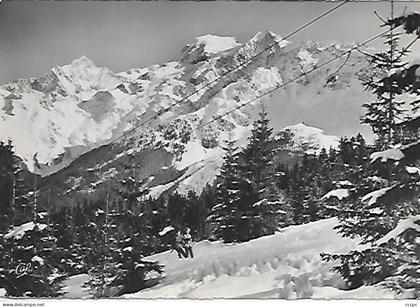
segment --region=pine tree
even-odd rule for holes
[[[55,243],[56,238],[51,236],[46,224],[36,223],[32,221],[15,227],[5,234],[2,239],[1,249],[2,258],[0,261],[0,266],[2,269],[0,273],[0,287],[5,288],[8,296],[17,297],[27,296],[34,297],[54,297],[61,294],[62,281],[66,276],[65,272],[60,272],[58,265],[55,261]]]
[[[0,246],[2,257],[0,261],[0,287],[5,288],[8,296],[52,297],[60,294],[60,283],[65,276],[64,272],[60,270],[60,266],[56,258],[56,247],[55,242],[57,238],[51,235],[51,230],[49,226],[41,221],[43,215],[28,211],[29,196],[22,175],[23,171],[20,167],[18,158],[14,155],[12,142],[5,144],[0,141],[0,172],[4,176],[0,176],[0,213],[2,232],[7,232],[2,236]]]
[[[368,161],[367,156],[367,152],[368,150],[366,146],[366,142],[362,135],[359,133],[358,133],[355,139],[355,144],[357,149],[355,155],[356,153],[356,163],[361,166],[366,166],[366,164]]]
[[[292,208],[290,203],[287,199],[284,192],[278,185],[276,181],[271,181],[267,191],[267,205],[275,212],[275,216],[269,212],[269,216],[266,218],[270,219],[268,224],[274,224],[278,226],[276,227],[282,228],[288,226],[292,224]],[[277,177],[282,177],[284,176],[282,171],[279,171]]]
[[[93,267],[97,265],[98,260],[103,252],[103,231],[102,227],[103,223],[104,210],[101,209],[102,201],[92,201],[84,200],[83,204],[79,203],[73,211],[74,239],[72,258],[76,262],[75,269],[79,270],[82,272],[86,273]]]
[[[175,192],[168,197],[168,204],[167,204],[170,223],[172,225],[177,229],[181,229],[183,225],[184,205],[186,201],[186,200],[183,196],[176,192]]]
[[[190,228],[192,237],[196,240],[201,238],[202,240],[205,229],[206,218],[208,215],[206,204],[193,190],[190,190],[187,195],[187,200],[185,204],[183,219],[183,224],[189,228]]]
[[[301,210],[300,215],[303,223],[307,223],[318,219],[318,211],[317,196],[319,196],[318,187],[318,180],[319,162],[317,157],[313,155],[304,154],[299,170],[299,173],[302,178],[302,185],[300,188],[302,194],[301,205]]]
[[[230,139],[225,142],[224,151],[225,151],[224,162],[221,168],[220,174],[217,179],[216,196],[216,200],[208,220],[214,225],[213,234],[216,239],[221,239],[225,242],[234,242],[238,237],[235,226],[238,222],[238,212],[237,208],[239,200],[239,183],[237,147],[235,145],[235,141],[230,138]]]
[[[404,213],[404,217],[400,218],[395,228],[384,237],[375,243],[393,254],[396,264],[396,269],[392,276],[385,280],[385,285],[398,292],[412,291],[413,297],[420,298],[420,244],[418,240],[420,236],[419,195],[420,197],[420,146],[418,140],[419,139],[420,125],[419,117],[413,117],[409,117],[400,123],[400,130],[402,137],[398,140],[405,145],[401,147],[401,151],[403,158],[395,162],[403,174],[401,179],[384,197],[384,201],[395,203],[403,203],[409,207]],[[414,115],[420,108],[420,82],[418,73],[420,66],[418,63],[409,65],[385,78],[397,84],[398,87],[409,93],[417,98],[411,104]],[[415,33],[418,39],[420,36],[420,14],[413,12],[390,20],[388,24],[396,26],[403,25],[404,29],[407,34]]]
[[[117,245],[121,239],[121,238],[117,236],[115,220],[110,217],[114,211],[112,207],[111,209],[109,183],[106,188],[106,199],[101,201],[101,207],[95,210],[96,222],[89,224],[99,231],[95,234],[99,234],[97,244],[97,257],[95,265],[88,271],[91,277],[88,283],[95,298],[112,296],[117,294],[119,290],[111,289],[110,285],[115,278],[118,272],[118,268],[119,264],[116,257],[120,251]]]
[[[68,206],[59,208],[55,211],[47,212],[50,216],[48,219],[48,226],[50,230],[50,235],[58,239],[55,241],[56,246],[54,254],[55,260],[59,264],[60,270],[66,272],[70,275],[73,275],[87,272],[87,267],[83,260],[83,251],[77,243],[76,240],[76,228],[73,220],[74,212]]]
[[[420,194],[420,148],[418,140],[419,125],[401,123],[398,129],[403,130],[415,129],[407,133],[396,133],[396,126],[393,121],[398,112],[394,112],[400,104],[392,99],[392,94],[400,94],[406,92],[416,95],[420,94],[416,78],[406,79],[413,76],[413,67],[401,67],[400,71],[391,70],[395,66],[390,66],[388,74],[379,78],[376,88],[386,87],[388,95],[384,97],[389,104],[384,116],[381,109],[377,113],[377,118],[382,118],[384,124],[382,128],[375,122],[371,122],[378,137],[381,150],[370,155],[370,163],[366,171],[367,175],[363,181],[357,186],[346,210],[341,211],[339,230],[344,236],[360,237],[365,245],[363,249],[339,255],[323,255],[324,259],[338,261],[340,265],[335,266],[335,270],[342,274],[352,287],[357,287],[364,284],[380,284],[396,291],[410,293],[415,298],[419,297],[420,268],[419,257],[420,208],[419,204]],[[420,25],[420,15],[413,14],[388,21],[388,26],[393,26],[396,20],[406,20],[406,32],[413,31],[412,24]],[[389,42],[389,57],[393,57],[392,52],[394,46]],[[414,110],[419,106],[420,100],[416,99],[413,105]],[[404,145],[398,144],[401,140],[399,135],[405,135]],[[395,101],[396,107],[392,106]]]
[[[404,94],[404,88],[399,87],[397,83],[391,78],[382,78],[390,72],[393,72],[404,67],[406,63],[402,62],[402,58],[407,54],[407,50],[398,48],[398,44],[400,33],[395,33],[394,29],[394,25],[385,22],[383,26],[389,27],[390,32],[384,34],[385,44],[387,48],[385,52],[380,52],[371,56],[371,63],[376,73],[372,76],[363,80],[363,84],[367,90],[372,92],[376,96],[376,100],[362,105],[366,108],[366,112],[361,121],[371,126],[373,131],[377,136],[377,142],[379,149],[385,149],[390,145],[396,141],[396,136],[395,131],[397,122],[402,118],[404,101],[402,100],[401,95]]]
[[[272,139],[272,128],[269,127],[269,120],[266,111],[263,109],[260,113],[258,118],[254,123],[249,142],[245,149],[240,153],[239,175],[240,179],[239,186],[239,203],[237,211],[239,218],[237,225],[235,227],[239,236],[238,241],[245,241],[265,235],[272,234],[278,227],[277,220],[278,202],[272,201],[282,196],[274,194],[278,191],[272,188],[272,182],[276,182],[280,174],[275,174],[274,156],[275,150]]]
[[[413,254],[418,246],[412,234],[407,238],[401,239],[402,233],[391,243],[385,242],[383,238],[387,236],[391,231],[397,227],[401,220],[416,216],[420,213],[418,201],[420,191],[418,187],[419,182],[418,175],[413,174],[409,175],[403,173],[406,164],[402,161],[396,166],[389,162],[388,167],[392,169],[389,177],[378,180],[377,165],[373,164],[369,175],[356,187],[348,200],[340,206],[340,224],[337,228],[344,237],[359,237],[366,246],[362,251],[353,251],[347,254],[323,256],[328,260],[339,260],[341,264],[334,269],[342,274],[349,282],[352,287],[357,287],[364,284],[375,284],[381,282],[388,285],[390,280],[395,280],[399,268],[415,264],[408,256]],[[406,289],[414,287],[416,283],[411,282]],[[380,168],[384,167],[377,160]],[[392,287],[396,289],[395,282]]]
[[[217,201],[217,197],[216,195],[217,191],[216,187],[218,186],[214,183],[212,184],[207,184],[200,195],[200,198],[203,203],[203,205],[206,209],[206,215],[204,221],[204,228],[202,236],[203,240],[205,238],[209,238],[212,232],[210,223],[208,222],[208,218],[211,214],[211,211]]]
[[[24,177],[24,170],[18,165],[16,165],[14,173],[14,188],[13,192],[14,196],[13,203],[13,214],[12,225],[18,225],[22,224],[27,221],[32,220],[31,203],[33,192],[32,187],[28,187],[28,185]]]
[[[105,275],[102,296],[110,296],[119,295],[126,293],[136,292],[151,285],[148,280],[148,274],[155,273],[155,279],[160,279],[163,272],[163,267],[156,262],[146,261],[142,259],[146,255],[150,254],[157,249],[156,237],[153,233],[153,228],[152,221],[159,212],[152,208],[153,202],[147,200],[143,197],[148,193],[148,189],[144,188],[144,183],[133,181],[132,186],[133,195],[128,195],[126,200],[134,199],[131,208],[130,203],[126,204],[129,210],[121,212],[115,201],[106,207],[105,230],[106,231],[105,246],[104,268],[103,273]]]
[[[17,171],[17,167],[16,158],[14,154],[12,142],[10,141],[6,144],[0,141],[0,232],[6,231],[13,223],[15,217],[14,214],[16,195],[16,180],[15,175]]]
[[[172,241],[169,234],[165,231],[162,235],[162,231],[167,227],[174,228],[172,227],[168,211],[168,203],[165,195],[162,195],[155,199],[150,197],[146,201],[148,202],[153,214],[152,217],[150,227],[151,225],[151,232],[153,236],[154,243],[152,248],[152,252],[158,253],[172,247]]]
[[[148,189],[145,188],[145,183],[137,178],[139,177],[136,159],[136,157],[133,153],[129,158],[128,162],[123,165],[125,172],[129,174],[129,176],[119,181],[117,187],[117,192],[122,200],[123,207],[118,209],[121,211],[126,211],[131,213],[135,215],[141,213],[141,209],[140,207],[141,201],[148,193]]]
[[[145,180],[139,180],[137,161],[134,154],[129,157],[128,162],[123,166],[130,175],[128,177],[118,181],[117,188],[118,199],[110,201],[111,207],[110,216],[113,222],[116,223],[116,230],[120,235],[125,236],[124,240],[130,239],[134,247],[141,249],[143,253],[148,252],[152,249],[152,220],[158,212],[151,208],[151,203],[147,201],[147,195],[150,191],[146,186]]]
[[[141,290],[146,284],[147,273],[153,271],[158,274],[162,274],[162,267],[156,263],[141,260],[145,255],[151,253],[155,247],[154,242],[152,219],[156,212],[150,207],[151,203],[144,198],[148,191],[144,183],[136,179],[136,169],[131,169],[132,173],[127,179],[121,180],[115,186],[119,197],[111,200],[110,185],[107,185],[106,199],[102,201],[102,206],[96,210],[97,221],[92,225],[100,231],[100,246],[95,266],[89,272],[91,276],[89,284],[95,297],[107,297],[119,295],[128,291]]]
[[[332,187],[332,162],[326,149],[322,149],[318,155],[312,154],[304,154],[300,162],[296,163],[293,167],[288,176],[288,186],[286,191],[287,197],[292,207],[293,215],[292,219],[294,224],[302,224],[318,220],[327,216],[319,199]],[[336,159],[336,152],[332,151],[334,155],[333,159]]]

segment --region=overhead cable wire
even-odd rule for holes
[[[289,38],[304,30],[333,12],[339,9],[349,2],[351,0],[346,0],[329,9],[323,13],[307,22],[280,39],[280,40],[274,42],[264,49],[238,65],[232,68],[223,74],[200,87],[189,94],[185,97],[165,108],[157,112],[156,114],[141,122],[134,127],[126,131],[119,136],[113,139],[112,141],[117,140],[136,130],[142,126],[157,118],[163,114],[169,111],[176,106],[186,101],[190,98],[204,89],[215,83],[230,74],[236,71],[240,70],[244,68],[252,62],[256,60],[259,56],[270,50],[274,47],[285,41]]]

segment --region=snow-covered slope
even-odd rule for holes
[[[224,244],[220,242],[201,241],[194,246],[194,259],[178,259],[177,255],[168,251],[148,257],[147,259],[156,260],[165,265],[166,271],[166,276],[159,285],[146,289],[134,294],[125,295],[126,298],[284,298],[288,299],[305,298],[318,298],[331,299],[335,298],[372,299],[397,298],[395,294],[378,287],[363,287],[347,292],[345,282],[335,273],[331,271],[332,264],[320,261],[319,252],[342,252],[357,248],[357,241],[343,238],[332,229],[338,221],[334,218],[302,225],[287,227],[278,233],[239,244]]]
[[[284,131],[290,131],[293,136],[290,149],[293,150],[302,151],[302,150],[308,153],[318,153],[322,148],[329,149],[330,147],[337,148],[339,144],[339,138],[336,136],[326,135],[322,129],[307,126],[302,123],[298,123],[298,124],[284,128]]]
[[[196,38],[194,43],[185,47],[185,54],[197,52],[202,52],[206,55],[211,55],[237,47],[242,44],[238,43],[234,37],[222,37],[208,34],[208,35],[201,36]]]

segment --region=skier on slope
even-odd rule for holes
[[[174,248],[177,252],[180,259],[183,257],[187,258],[188,256],[188,254],[184,248],[184,244],[183,235],[182,235],[180,230],[178,230],[175,237],[175,241]]]
[[[163,244],[171,248],[171,252],[175,250],[178,254],[178,258],[187,257],[186,253],[183,248],[183,242],[181,232],[171,225],[166,227],[158,234],[161,236]]]
[[[186,258],[190,255],[191,258],[193,258],[192,246],[193,244],[192,238],[190,232],[190,228],[186,227],[186,230],[184,234],[182,234],[182,237],[184,249],[186,253]]]

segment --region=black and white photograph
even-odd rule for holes
[[[55,301],[69,299],[93,303],[111,298],[145,305],[150,299],[193,299],[197,302],[215,299],[263,299],[278,304],[305,299],[307,304],[321,300],[399,301],[397,306],[418,307],[420,280],[420,1],[369,1],[342,0],[327,1],[0,1],[0,300],[4,306],[25,306],[23,302]]]

